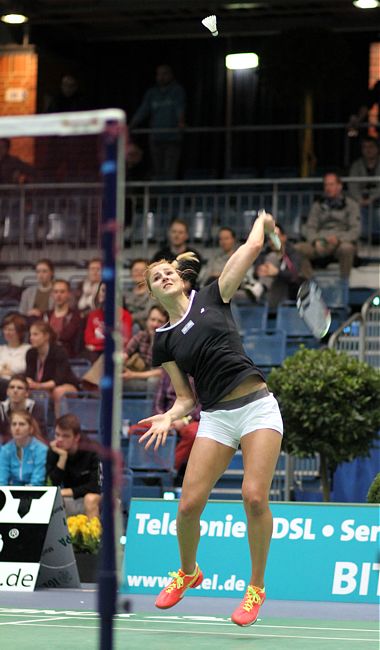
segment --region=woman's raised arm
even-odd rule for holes
[[[220,292],[222,298],[225,303],[229,302],[239,287],[248,271],[258,256],[263,246],[265,235],[274,231],[275,223],[273,216],[262,210],[254,223],[245,243],[238,248],[228,260],[218,280]]]

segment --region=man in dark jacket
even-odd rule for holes
[[[86,514],[89,518],[98,517],[101,499],[100,466],[98,455],[94,451],[86,450],[83,444],[79,419],[74,414],[67,414],[57,419],[55,430],[55,438],[51,441],[46,464],[46,480],[48,485],[53,485],[61,487],[61,494],[64,500],[67,515]]]

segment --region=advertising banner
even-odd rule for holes
[[[47,587],[65,587],[78,588],[80,584],[74,555],[67,527],[65,513],[60,490],[55,487],[18,487],[0,486],[0,591],[33,591],[36,586]]]
[[[274,519],[273,533],[266,574],[266,590],[271,599],[368,603],[377,603],[380,595],[380,559],[378,554],[380,531],[378,506],[353,504],[272,503],[271,508]],[[145,500],[132,500],[129,518],[123,570],[122,592],[155,595],[170,581],[168,571],[175,571],[180,567],[176,534],[177,501]],[[242,502],[209,501],[201,517],[201,537],[197,559],[205,577],[201,586],[188,592],[190,596],[243,597],[250,574],[250,564],[245,515]]]

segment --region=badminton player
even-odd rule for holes
[[[270,486],[280,450],[283,430],[282,419],[276,399],[268,390],[262,373],[245,354],[230,309],[230,301],[263,247],[265,235],[274,231],[275,223],[271,215],[263,213],[255,221],[247,239],[228,260],[219,279],[189,296],[184,291],[181,267],[192,258],[193,253],[185,253],[171,263],[164,260],[151,264],[147,269],[146,278],[150,294],[169,312],[170,322],[156,331],[153,347],[153,366],[161,365],[169,374],[177,396],[173,406],[167,412],[144,419],[141,423],[150,424],[150,429],[139,439],[155,449],[165,442],[173,421],[186,417],[193,407],[196,401],[187,377],[189,373],[194,379],[196,392],[202,407],[199,429],[189,459],[183,483],[177,518],[177,533],[182,568],[170,574],[173,580],[160,593],[155,603],[158,608],[170,608],[179,602],[188,588],[194,588],[202,582],[203,574],[195,559],[200,536],[200,518],[212,488],[228,466],[239,444],[242,451],[244,466],[242,493],[246,515],[252,570],[244,599],[232,615],[232,622],[242,626],[254,624],[265,598],[264,574],[272,531],[272,516],[268,502]]]

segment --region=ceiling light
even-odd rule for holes
[[[253,68],[257,68],[259,64],[259,60],[257,54],[253,53],[238,53],[227,55],[225,59],[225,65],[227,69],[234,70],[240,70]]]
[[[224,9],[233,11],[236,10],[241,10],[256,9],[261,8],[266,6],[264,3],[260,2],[246,2],[242,1],[244,2],[233,2],[226,4],[224,4]]]
[[[353,0],[353,4],[358,8],[363,9],[373,9],[379,7],[380,3],[379,0]]]
[[[28,21],[28,17],[22,14],[14,13],[16,14],[10,14],[2,15],[0,19],[1,19],[2,22],[10,24],[22,24]]]

